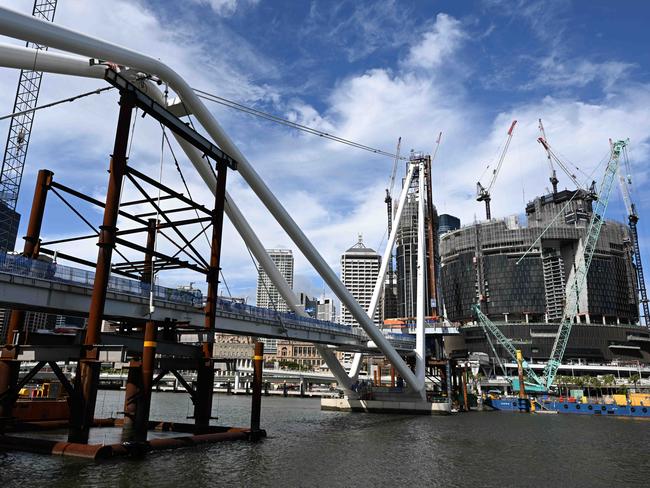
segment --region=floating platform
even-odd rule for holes
[[[535,402],[536,406],[535,413],[551,413],[584,415],[629,417],[646,418],[650,418],[650,408],[642,405],[618,405],[614,403],[607,404],[592,402],[574,402],[547,400],[542,401],[536,400]],[[520,411],[516,398],[504,398],[487,400],[485,405],[489,406],[498,411],[515,412]]]
[[[321,409],[329,411],[361,412],[372,413],[414,414],[429,415],[446,415],[451,414],[451,406],[446,402],[408,401],[391,400],[387,399],[377,400],[368,400],[341,398],[321,398]]]

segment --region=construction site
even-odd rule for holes
[[[558,371],[577,367],[601,376],[620,367],[650,375],[650,319],[637,226],[640,217],[632,200],[628,140],[609,140],[609,151],[594,181],[581,181],[571,164],[556,155],[539,120],[539,144],[549,165],[551,192],[530,201],[520,215],[493,217],[491,200],[518,122],[512,121],[487,182],[482,175],[476,186],[476,202],[485,208],[485,219],[461,227],[459,218],[437,212],[435,165],[442,139],[440,131],[431,154],[417,152],[401,155],[401,137],[394,154],[365,146],[360,148],[394,160],[385,195],[387,241],[380,254],[359,241],[342,254],[340,279],[201,101],[215,96],[196,90],[161,61],[53,24],[56,1],[35,1],[32,17],[3,9],[0,32],[26,42],[27,46],[0,45],[0,65],[21,70],[0,176],[0,448],[99,459],[230,440],[260,440],[267,435],[261,424],[262,395],[272,381],[283,382],[284,397],[289,397],[287,381],[296,381],[302,398],[313,382],[323,386],[322,410],[447,415],[482,405],[486,390],[498,385],[506,396],[518,392],[517,402],[491,403],[495,409],[531,410],[539,398],[559,393]],[[20,218],[18,200],[35,112],[110,90],[116,95],[113,149],[106,148],[108,177],[99,197],[72,187],[47,167],[36,172],[23,242],[18,237]],[[341,304],[342,324],[330,313],[323,319],[309,315],[293,287],[293,259],[289,250],[266,249],[227,189],[227,175],[237,171]],[[242,239],[267,293],[258,293],[256,306],[220,296],[224,217]],[[157,122],[162,135],[159,179],[129,159],[138,114]],[[43,72],[102,80],[106,87],[50,104],[37,104]],[[213,404],[216,389],[232,392],[240,389],[240,380],[251,395],[249,425],[216,425]],[[155,390],[170,381],[192,401],[187,423],[151,418]],[[275,341],[277,359],[295,347],[323,370],[309,375],[264,370],[264,340]],[[53,198],[86,227],[86,233],[49,239],[42,231]],[[119,418],[96,416],[102,374],[125,392]],[[205,282],[205,294],[191,286],[167,288],[157,280],[172,270],[189,270]],[[207,204],[192,197],[183,168],[192,166],[213,199]],[[608,218],[607,209],[618,185],[629,219],[624,223]],[[627,396],[609,414],[650,417]],[[96,243],[95,261],[61,249],[64,244]],[[222,335],[246,337],[248,348],[236,343],[236,356],[226,358],[229,347],[216,346]],[[165,149],[174,163],[175,186],[162,183]],[[97,444],[96,428],[119,430],[119,442]],[[58,440],[14,433],[56,429]],[[558,168],[575,188],[558,191]],[[343,143],[330,135],[302,125],[296,128]],[[246,107],[247,113],[269,119],[270,115]],[[552,408],[560,411],[569,403],[561,401]],[[167,97],[170,85],[179,97]],[[48,46],[67,53],[48,53]],[[208,251],[197,246],[205,238]]]

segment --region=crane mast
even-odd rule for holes
[[[538,140],[543,146],[546,150],[547,158],[551,172],[551,176],[549,177],[553,190],[553,195],[557,195],[557,186],[559,181],[557,177],[556,171],[554,167],[550,149],[547,143],[547,138],[544,127],[541,118],[538,119],[541,136]]]
[[[501,153],[489,184],[485,188],[480,181],[477,184],[477,194],[476,201],[485,201],[486,215],[486,219],[491,221],[491,210],[490,206],[491,198],[491,192],[501,168],[510,144],[512,137],[514,128],[518,120],[514,120],[511,125],[507,133],[507,140]]]
[[[547,389],[552,385],[564,355],[574,320],[578,313],[578,297],[587,284],[587,275],[596,247],[611,193],[613,182],[618,172],[621,154],[628,142],[623,140],[613,143],[611,153],[598,195],[594,202],[594,206],[585,241],[583,253],[579,253],[576,257],[576,267],[575,278],[572,283],[567,285],[568,291],[567,296],[577,298],[567,300],[562,320],[555,339],[550,357],[545,367],[542,377],[539,377],[525,361],[521,364],[526,371],[529,378],[539,385]],[[473,309],[485,333],[491,333],[510,355],[513,360],[517,360],[516,349],[511,341],[500,330],[480,309],[480,304],[475,304]]]
[[[19,218],[15,212],[33,123],[34,112],[24,112],[36,107],[42,76],[42,72],[30,70],[21,70],[12,113],[23,112],[11,118],[9,129],[0,175],[0,250],[13,250],[15,243],[15,234]],[[33,16],[46,21],[52,22],[55,14],[57,0],[35,0],[32,13]],[[47,46],[27,42],[26,47],[37,50],[47,50]]]
[[[618,178],[619,180],[619,186],[626,208],[628,216],[628,221],[630,232],[630,236],[633,253],[635,267],[637,275],[637,290],[643,312],[643,324],[650,327],[650,314],[641,256],[637,228],[637,223],[639,219],[635,205],[632,201],[628,185],[631,183],[631,179],[627,179],[621,174],[619,166]]]
[[[388,235],[390,236],[392,229],[393,212],[392,205],[393,202],[392,197],[392,193],[396,175],[397,165],[400,158],[401,140],[400,136],[398,140],[395,157],[388,189],[387,187],[385,201],[387,208],[387,227]],[[394,282],[394,276],[393,259],[391,254],[388,265],[389,289],[392,290]]]

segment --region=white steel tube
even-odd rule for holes
[[[374,325],[366,313],[342,283],[253,168],[184,79],[173,70],[158,60],[129,49],[87,36],[66,28],[39,20],[0,6],[0,34],[49,46],[57,49],[91,57],[96,57],[134,68],[159,77],[168,83],[190,109],[216,143],[227,153],[237,160],[239,172],[320,275],[351,313],[365,331],[409,384],[416,390],[424,389],[424,384],[418,381],[401,357],[379,330]]]
[[[78,57],[49,52],[40,52],[36,64],[34,62],[34,50],[0,43],[0,65],[7,67],[19,69],[34,69],[44,72],[103,79],[106,66],[90,66],[87,60]],[[306,316],[304,310],[297,306],[299,301],[275,265],[230,195],[226,193],[225,213],[233,224],[257,260],[273,281],[282,296],[295,312],[302,316]],[[198,150],[181,138],[173,134],[177,141],[192,163],[196,170],[213,193],[216,189],[216,179],[208,164],[201,156]],[[352,382],[333,352],[326,345],[314,344],[317,349],[341,386],[346,390],[350,390]],[[158,88],[150,82],[141,84],[140,88],[159,102],[164,104],[164,99]]]
[[[401,220],[409,188],[413,177],[415,166],[414,164],[410,164],[402,190],[392,228],[382,260],[379,272],[367,313],[371,320],[373,318],[380,298],[387,270]],[[352,365],[350,369],[349,376],[353,378],[357,377],[361,368],[363,353],[356,353],[353,359]]]
[[[425,180],[424,175],[424,164],[421,160],[418,166],[418,228],[417,251],[417,284],[416,288],[417,298],[416,324],[415,373],[417,380],[422,382],[423,386],[425,379],[425,365],[426,355],[425,332],[425,279],[426,257],[425,251],[426,247],[425,238],[425,208],[424,201],[425,197],[424,184]],[[419,391],[425,400],[426,392],[424,388]]]

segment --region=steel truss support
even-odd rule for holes
[[[61,50],[89,57],[104,59],[157,76],[169,84],[171,88],[175,91],[213,139],[223,150],[237,161],[237,169],[245,180],[323,279],[351,313],[365,331],[396,368],[404,379],[417,391],[425,387],[415,376],[399,354],[370,319],[367,314],[342,283],[251,165],[228,136],[208,109],[201,101],[187,82],[168,66],[156,59],[61,27],[41,22],[7,8],[0,8],[0,32],[11,37],[39,42]],[[59,68],[63,70],[70,69],[70,63],[66,62]],[[15,58],[10,61],[15,64]]]

